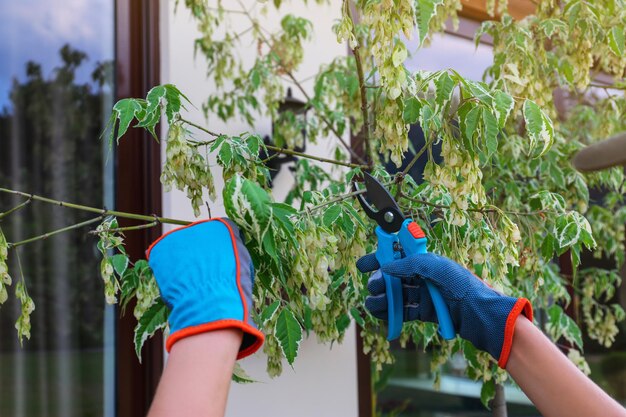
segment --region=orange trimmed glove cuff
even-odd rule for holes
[[[252,304],[252,290],[254,282],[254,270],[250,256],[242,241],[239,230],[235,224],[228,219],[217,218],[208,220],[199,221],[166,233],[154,242],[146,252],[149,264],[154,274],[163,299],[170,309],[169,322],[171,334],[166,342],[167,352],[180,339],[204,332],[223,329],[235,328],[243,331],[242,343],[237,358],[240,359],[252,354],[260,348],[264,340],[264,336],[257,328],[250,315]]]

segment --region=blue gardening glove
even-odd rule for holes
[[[252,305],[252,289],[254,281],[254,270],[250,255],[243,243],[237,226],[228,219],[217,218],[199,221],[164,234],[149,247],[146,254],[164,301],[170,309],[169,322],[171,333],[166,343],[168,353],[173,344],[182,338],[210,331],[229,328],[241,329],[243,333],[242,343],[237,358],[240,359],[253,353],[261,347],[265,337],[256,327],[250,316]]]
[[[420,320],[437,323],[437,317],[431,297],[423,280],[429,280],[439,289],[448,307],[455,329],[460,336],[474,344],[478,349],[488,352],[497,360],[500,367],[505,369],[512,343],[515,321],[521,312],[532,322],[532,306],[527,299],[504,296],[491,288],[471,272],[447,258],[430,253],[414,255],[394,261],[382,267],[383,272],[401,279],[403,285],[404,321]],[[379,269],[368,280],[368,291],[372,294],[365,299],[365,306],[373,316],[383,320],[387,319],[387,300],[384,279]],[[373,253],[360,258],[357,262],[358,269],[362,272],[370,272],[381,268]]]

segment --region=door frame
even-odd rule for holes
[[[144,97],[149,89],[160,82],[159,1],[151,0],[115,0],[115,99],[134,97]],[[163,339],[160,332],[144,344],[141,365],[134,352],[134,328],[137,322],[131,313],[121,316],[119,306],[116,310],[116,354],[115,367],[116,417],[139,417],[147,414],[163,368]],[[160,147],[144,129],[130,129],[115,150],[115,205],[117,210],[136,213],[160,213],[162,208],[162,191],[159,179],[161,160]],[[160,224],[156,227],[135,231],[125,237],[126,249],[132,260],[145,258],[144,251],[162,232]],[[124,226],[137,224],[119,219]],[[127,310],[132,311],[132,304]]]

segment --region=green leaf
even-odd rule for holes
[[[129,264],[129,258],[126,256],[122,254],[116,254],[110,258],[111,263],[115,271],[118,275],[118,276],[122,277],[127,269]]]
[[[233,382],[241,384],[245,384],[257,382],[257,381],[251,378],[244,370],[240,365],[238,362],[236,362],[233,370],[232,379]]]
[[[514,101],[512,97],[508,94],[499,90],[494,93],[494,107],[495,116],[497,117],[500,128],[504,127],[506,123],[507,118],[509,117],[510,113],[514,106]]]
[[[280,305],[280,300],[276,300],[276,301],[269,305],[264,308],[262,312],[260,317],[261,319],[261,324],[264,324],[273,317],[275,313]]]
[[[143,108],[139,101],[131,98],[127,98],[118,101],[113,108],[113,112],[116,114],[119,121],[118,132],[116,139],[119,143],[119,139],[126,133],[131,122]],[[114,122],[111,132],[111,143],[114,133],[115,123]]]
[[[418,47],[422,45],[429,32],[429,27],[431,19],[435,16],[437,7],[443,4],[443,0],[416,0],[415,5],[415,16],[417,25],[416,26],[418,42]]]
[[[549,261],[554,257],[555,247],[556,240],[552,234],[548,233],[544,238],[543,242],[542,242],[540,250],[544,260]]]
[[[625,42],[624,29],[622,26],[615,26],[608,32],[608,38],[609,46],[614,53],[619,57],[624,57]]]
[[[566,318],[567,325],[566,326],[564,336],[567,340],[577,345],[579,349],[583,350],[583,343],[581,331],[578,326],[572,318],[564,314],[563,316]]]
[[[325,226],[329,228],[332,228],[335,222],[342,213],[341,206],[336,204],[332,205],[324,212],[322,221]]]
[[[272,203],[273,213],[274,217],[277,221],[277,225],[287,232],[287,235],[293,238],[294,230],[294,226],[290,218],[298,213],[296,209],[289,205],[284,203]],[[295,237],[292,241],[295,242]]]
[[[223,190],[224,205],[227,215],[231,218],[238,219],[238,225],[246,231],[253,234],[257,241],[263,241],[263,237],[270,226],[273,212],[272,201],[267,191],[256,183],[238,175],[230,179],[226,184]]]
[[[173,84],[166,84],[154,87],[149,91],[146,97],[146,101],[148,102],[148,106],[146,110],[146,115],[151,114],[160,114],[160,106],[163,105],[168,122],[171,124],[180,111],[181,107],[181,96],[186,98]]]
[[[568,222],[563,229],[561,229],[557,235],[557,238],[560,248],[566,248],[571,246],[577,242],[580,234],[580,228],[578,224],[574,222]]]
[[[305,304],[304,309],[303,319],[305,328],[307,332],[307,336],[310,329],[311,331],[313,327],[312,318],[312,309],[307,305],[309,304]]]
[[[209,150],[211,151],[209,152],[213,152],[217,149],[221,147],[222,143],[227,139],[228,139],[228,136],[225,135],[221,135],[217,137],[211,145]]]
[[[143,259],[142,259],[135,262],[134,269],[136,272],[138,276],[145,277],[151,274],[151,270],[147,261]]]
[[[490,409],[489,404],[491,400],[495,397],[495,383],[493,379],[484,382],[482,386],[480,396],[482,404],[488,409]]]
[[[341,333],[342,333],[347,329],[351,322],[350,317],[348,314],[343,314],[337,319],[336,324],[337,330]]]
[[[262,77],[260,72],[257,68],[256,66],[251,69],[251,70],[249,74],[249,77],[253,91],[257,89],[260,85]]]
[[[356,222],[364,229],[368,227],[356,210],[347,202],[342,203],[344,210],[349,213]]]
[[[347,236],[353,236],[356,228],[356,226],[350,214],[344,212],[342,216],[341,217],[340,225],[341,229],[346,235]]]
[[[475,134],[478,123],[481,113],[481,107],[477,106],[471,109],[466,115],[465,118],[461,118],[461,123],[462,129],[467,139],[471,141]]]
[[[420,101],[414,97],[410,97],[404,101],[403,115],[403,119],[406,124],[415,124],[417,121],[419,116],[421,105]]]
[[[476,98],[481,102],[488,106],[492,106],[493,98],[489,92],[488,87],[484,83],[463,79],[463,85],[468,89],[472,96]]]
[[[440,111],[441,108],[446,108],[448,104],[452,98],[453,91],[456,84],[454,80],[450,77],[447,71],[443,71],[439,77],[434,82],[435,86],[436,106],[436,111]]]
[[[567,31],[567,25],[564,21],[555,18],[545,19],[545,20],[541,21],[540,26],[543,30],[547,38],[551,38],[553,34],[559,31]]]
[[[219,153],[218,154],[218,158],[222,166],[227,167],[230,165],[232,158],[233,155],[232,148],[231,144],[228,142],[224,142],[220,149]]]
[[[121,281],[121,286],[120,305],[122,310],[122,314],[125,314],[125,309],[128,303],[134,295],[138,285],[139,285],[139,276],[135,270],[135,268],[128,268],[123,275]]]
[[[550,163],[549,166],[549,173],[551,178],[554,182],[559,188],[565,188],[565,178],[563,172],[559,166],[554,163]]]
[[[169,313],[168,309],[161,299],[160,299],[149,308],[139,320],[134,330],[135,335],[134,340],[136,355],[141,363],[141,350],[146,340],[150,337],[154,335],[157,330],[165,328]]]
[[[526,129],[531,143],[531,150],[538,143],[543,143],[543,148],[539,156],[545,154],[554,142],[554,135],[552,122],[549,117],[545,114],[537,104],[531,100],[527,99],[524,104],[523,113],[526,125]]]
[[[276,246],[276,239],[272,228],[269,227],[266,232],[263,236],[262,245],[263,250],[273,259],[279,259],[279,257]]]
[[[350,310],[350,314],[358,325],[361,327],[365,327],[365,322],[359,311],[356,307],[352,307]]]
[[[302,339],[302,328],[289,309],[286,308],[281,311],[275,326],[274,333],[279,342],[279,344],[285,357],[290,365],[292,365],[297,355],[299,349],[299,345]]]
[[[250,154],[251,155],[256,156],[259,154],[261,141],[260,137],[257,135],[251,135],[246,138],[246,145]]]
[[[498,123],[496,119],[493,115],[487,108],[483,108],[482,117],[485,135],[485,143],[487,151],[487,157],[490,158],[497,151],[498,145],[498,140],[497,138],[499,130],[498,127]]]

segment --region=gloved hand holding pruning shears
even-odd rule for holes
[[[532,321],[532,308],[528,299],[507,297],[495,291],[465,268],[446,258],[427,252],[427,238],[419,225],[410,218],[406,218],[386,188],[370,175],[365,173],[366,196],[374,206],[369,205],[363,195],[357,196],[366,214],[377,222],[376,232],[378,243],[376,252],[358,259],[357,266],[361,272],[375,272],[367,283],[370,294],[364,304],[374,317],[388,321],[388,341],[399,337],[404,321],[418,320],[438,323],[440,335],[447,340],[453,339],[457,333],[480,349],[489,352],[498,362],[499,366],[505,368],[509,355],[513,337],[513,330],[516,318],[522,313]]]

